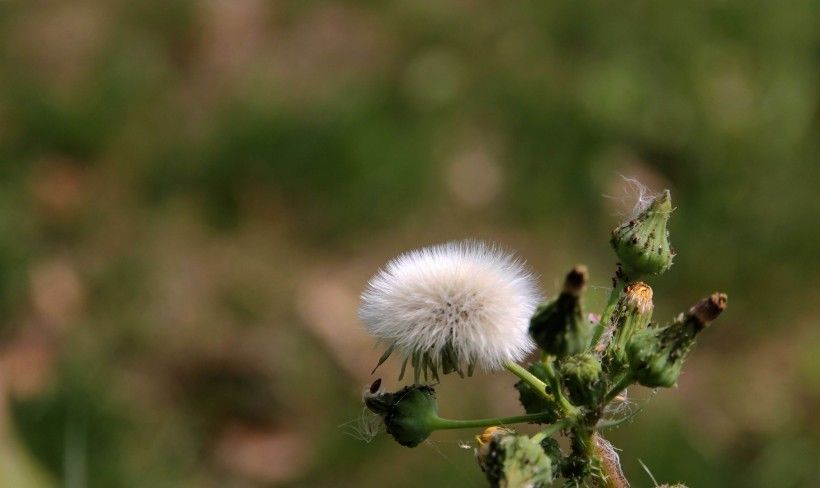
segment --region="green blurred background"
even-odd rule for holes
[[[237,486],[334,487],[484,486],[471,452],[461,447],[475,432],[447,432],[410,451],[381,435],[369,444],[349,436],[361,414],[360,396],[379,354],[357,320],[358,294],[373,271],[399,251],[466,236],[496,241],[527,258],[549,296],[568,267],[584,261],[592,271],[591,307],[604,305],[614,266],[607,235],[632,202],[622,175],[636,177],[655,190],[671,188],[676,207],[670,234],[679,254],[671,271],[654,282],[658,317],[670,317],[715,289],[730,293],[729,311],[700,341],[676,389],[638,396],[646,410],[632,423],[609,434],[635,487],[653,486],[638,462],[642,459],[659,481],[684,481],[694,487],[810,487],[820,478],[820,279],[820,4],[813,0],[689,2],[498,2],[433,0],[348,2],[229,0],[0,2],[0,487]],[[439,389],[442,413],[452,418],[518,413],[512,376],[501,373],[467,380],[446,377]],[[389,388],[397,387],[395,360],[379,370]]]

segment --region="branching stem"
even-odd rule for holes
[[[539,413],[505,417],[463,420],[446,419],[437,417],[432,421],[433,427],[437,430],[459,429],[470,428],[484,427],[522,423],[526,423],[542,421],[549,419],[550,413]],[[560,430],[559,426],[556,430]]]
[[[607,303],[596,327],[595,327],[591,343],[591,347],[594,349],[603,334],[611,319],[624,288],[625,282],[620,277],[616,276],[615,281],[615,285],[611,292]]]
[[[556,398],[560,407],[565,415],[569,417],[572,417],[578,414],[578,408],[573,405],[564,395],[560,383],[560,378],[554,368],[554,358],[550,356],[546,356],[543,361],[544,366],[547,374],[547,379],[551,389]]]
[[[506,369],[518,377],[533,388],[538,394],[548,401],[552,401],[553,399],[546,391],[547,386],[546,384],[523,367],[516,363],[509,361],[504,364]]]
[[[630,385],[632,384],[633,380],[631,373],[627,372],[622,375],[612,388],[606,395],[604,399],[604,404],[606,404],[613,400],[620,393]]]

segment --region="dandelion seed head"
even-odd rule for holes
[[[523,262],[491,245],[473,241],[447,243],[408,252],[388,262],[369,282],[361,298],[360,318],[369,332],[382,342],[402,352],[405,358],[413,358],[415,367],[447,372],[477,365],[486,370],[500,369],[505,361],[520,361],[534,348],[528,332],[529,320],[540,298],[534,276],[528,271]]]

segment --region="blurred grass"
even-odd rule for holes
[[[420,449],[405,451],[381,436],[368,445],[349,439],[337,426],[361,414],[357,394],[378,354],[355,320],[356,297],[367,278],[386,259],[409,247],[471,236],[499,241],[531,261],[549,295],[563,270],[581,260],[590,264],[596,284],[589,301],[601,305],[613,264],[607,241],[624,187],[619,175],[635,176],[656,189],[671,187],[677,208],[670,227],[679,254],[673,271],[654,282],[659,314],[670,316],[718,288],[732,297],[727,317],[700,344],[678,389],[659,393],[636,422],[612,434],[628,474],[639,487],[649,482],[636,460],[643,459],[660,481],[687,481],[693,486],[811,486],[819,473],[810,453],[820,451],[820,428],[813,413],[820,403],[820,365],[816,364],[820,227],[819,160],[820,8],[813,1],[633,2],[616,5],[594,1],[499,5],[482,2],[91,2],[72,5],[57,2],[0,4],[0,375],[10,403],[12,441],[3,442],[1,464],[32,456],[46,478],[71,479],[66,459],[80,459],[89,486],[281,485],[286,486],[473,486],[482,483],[470,453],[457,447],[470,433],[447,433]],[[441,401],[450,416],[499,414],[516,408],[511,380],[500,375],[466,383],[445,379]],[[67,431],[85,441],[71,445]]]

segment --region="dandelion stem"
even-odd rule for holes
[[[514,416],[493,418],[462,420],[446,419],[437,417],[432,421],[433,427],[437,430],[458,429],[484,427],[543,421],[549,419],[552,414],[548,412],[543,413],[529,414]],[[560,426],[555,430],[560,430]]]

